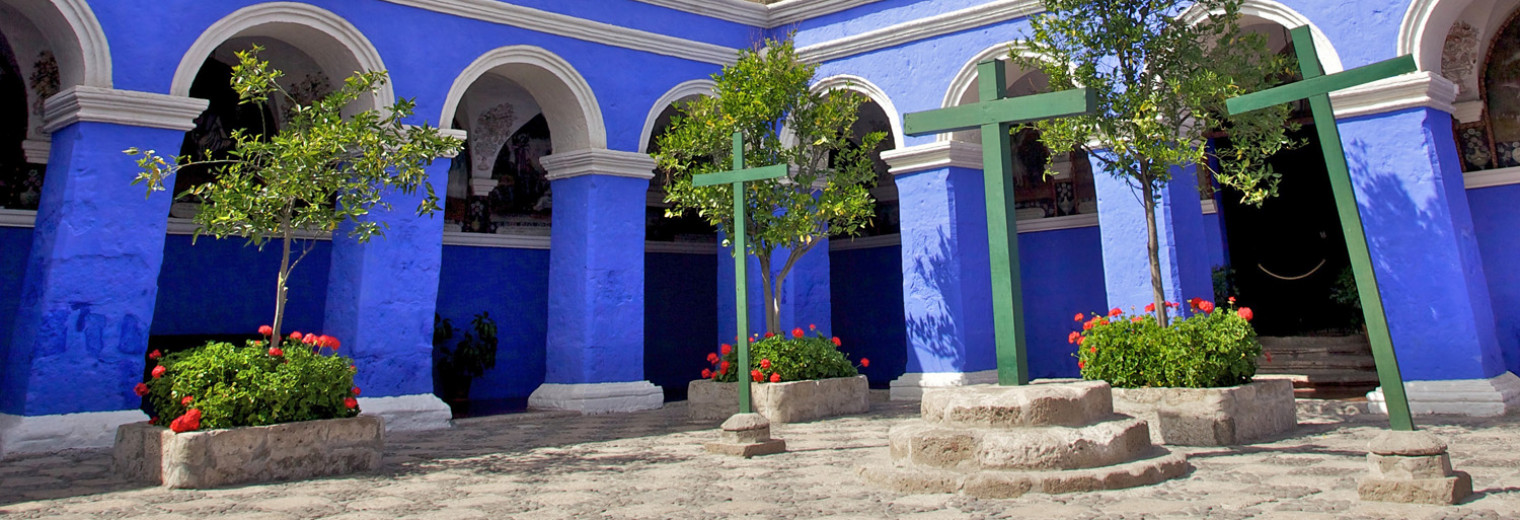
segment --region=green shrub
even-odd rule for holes
[[[749,377],[757,382],[780,382],[850,377],[859,375],[855,365],[841,352],[836,349],[840,344],[838,337],[831,338],[821,335],[807,336],[801,328],[793,329],[791,338],[767,333],[765,337],[751,339]],[[731,345],[723,344],[719,353],[709,353],[708,360],[714,367],[703,370],[703,377],[720,382],[736,382],[739,376],[737,352]],[[862,357],[861,366],[869,366],[869,360]]]
[[[359,413],[356,397],[360,390],[353,386],[354,369],[350,358],[336,355],[323,355],[324,348],[336,349],[336,341],[330,343],[307,334],[307,342],[287,340],[281,349],[270,349],[267,341],[250,341],[242,347],[223,342],[212,342],[197,348],[160,357],[150,353],[158,362],[149,380],[138,385],[136,390],[155,410],[154,424],[170,425],[176,432],[262,425],[309,420],[351,417]]]
[[[1070,340],[1078,345],[1078,365],[1084,379],[1108,381],[1112,386],[1123,388],[1150,387],[1182,387],[1197,388],[1231,386],[1248,383],[1255,374],[1257,358],[1262,351],[1249,320],[1253,315],[1249,308],[1235,309],[1232,302],[1228,308],[1215,309],[1213,303],[1194,298],[1191,304],[1193,312],[1190,317],[1174,320],[1170,327],[1160,327],[1150,313],[1128,315],[1115,308],[1106,316],[1095,315],[1083,322],[1082,331],[1072,333]],[[1083,321],[1084,315],[1078,315],[1078,321]]]

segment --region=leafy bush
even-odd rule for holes
[[[749,377],[756,382],[780,382],[849,377],[858,376],[858,371],[842,352],[836,350],[841,341],[836,337],[830,338],[816,332],[816,328],[810,325],[810,329],[814,329],[816,336],[807,336],[801,328],[793,329],[791,339],[767,332],[764,337],[751,338]],[[702,372],[703,378],[721,382],[736,382],[739,374],[737,352],[731,345],[723,344],[719,353],[709,353],[708,360],[714,366]],[[862,367],[869,366],[869,360],[863,357],[860,361]]]
[[[1249,383],[1257,370],[1256,359],[1263,352],[1249,321],[1254,316],[1249,308],[1235,309],[1231,298],[1228,308],[1216,309],[1213,303],[1196,298],[1190,302],[1192,316],[1173,321],[1169,327],[1161,327],[1150,313],[1127,315],[1117,308],[1105,315],[1094,315],[1089,319],[1078,313],[1076,321],[1082,321],[1082,331],[1072,333],[1069,340],[1078,345],[1078,365],[1084,379],[1108,381],[1113,387],[1182,387],[1197,388],[1231,386]]]
[[[452,349],[447,346],[448,341],[454,336],[455,329],[449,320],[435,314],[435,330],[434,335],[435,361],[438,365],[440,372],[458,377],[477,378],[495,366],[498,343],[496,324],[485,311],[474,316],[471,322],[474,333],[466,332],[463,339]]]
[[[357,399],[360,390],[353,386],[354,366],[349,358],[336,355],[338,341],[327,336],[293,333],[282,348],[270,348],[268,341],[250,341],[241,347],[225,342],[212,342],[194,349],[161,357],[156,350],[148,356],[157,362],[148,381],[138,384],[135,391],[150,403],[156,414],[151,423],[164,424],[164,418],[173,418],[169,426],[177,432],[262,425],[309,420],[352,417],[359,413]],[[323,349],[332,349],[333,355],[323,355]]]

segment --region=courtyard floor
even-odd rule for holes
[[[892,425],[917,416],[917,403],[875,402],[869,415],[781,426],[773,434],[788,441],[788,453],[745,460],[706,454],[700,444],[717,435],[713,426],[687,424],[684,402],[643,413],[591,416],[560,413],[531,413],[463,420],[451,431],[389,435],[384,468],[377,474],[200,491],[162,489],[122,481],[111,474],[108,450],[92,450],[0,461],[0,518],[151,518],[155,519],[430,518],[460,520],[475,518],[660,518],[1063,519],[1266,518],[1277,519],[1520,519],[1520,418],[1424,420],[1425,428],[1449,441],[1454,466],[1473,475],[1476,496],[1457,506],[1444,507],[1360,502],[1354,480],[1365,473],[1365,444],[1387,424],[1383,418],[1357,413],[1356,405],[1333,401],[1300,401],[1300,426],[1292,438],[1242,447],[1185,449],[1194,469],[1181,479],[1138,489],[1069,495],[1032,495],[1010,500],[983,500],[951,495],[902,495],[864,484],[854,475],[857,464],[886,457],[886,432]]]

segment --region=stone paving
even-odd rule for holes
[[[1181,479],[1138,489],[1067,495],[1032,495],[1010,500],[984,500],[948,495],[900,495],[862,483],[855,475],[855,465],[886,458],[886,432],[894,423],[917,416],[917,403],[876,402],[868,415],[775,427],[774,435],[786,440],[790,452],[747,460],[706,454],[701,443],[716,437],[715,425],[688,425],[684,403],[671,403],[660,411],[592,417],[561,413],[533,413],[465,420],[450,431],[390,435],[382,472],[348,477],[198,491],[164,489],[125,482],[111,474],[109,452],[93,450],[0,461],[0,518],[282,519],[477,518],[629,518],[1090,519],[1107,520],[1189,518],[1246,519],[1520,519],[1520,418],[1446,419],[1421,423],[1449,442],[1455,467],[1472,473],[1478,495],[1463,504],[1447,507],[1359,502],[1354,481],[1365,473],[1366,443],[1387,424],[1338,402],[1300,402],[1300,426],[1290,439],[1232,448],[1184,448],[1194,469]]]

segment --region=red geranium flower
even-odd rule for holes
[[[779,373],[772,373],[770,377],[770,382],[773,383],[778,383],[781,381],[781,377]]]
[[[155,349],[155,350],[148,354],[149,359],[155,360],[159,359],[163,356],[160,351]]]
[[[711,378],[713,375],[712,371],[709,369],[704,368],[702,372],[702,378],[705,379]]]
[[[1114,308],[1109,311],[1108,315],[1111,317],[1119,316],[1123,312],[1118,308]]]
[[[732,353],[733,349],[732,345],[724,343],[720,346],[720,350],[722,355],[726,356]]]
[[[1090,349],[1090,353],[1095,354],[1097,353],[1097,348],[1095,347],[1091,347]]]
[[[1199,308],[1202,301],[1200,297],[1195,297],[1187,301],[1190,305],[1190,307],[1195,309]]]
[[[353,409],[357,408],[358,404],[357,400],[352,397],[347,397],[344,401],[345,407],[349,409]]]
[[[361,391],[359,387],[353,387],[351,391],[353,395],[357,396],[361,394]]]
[[[159,422],[160,418],[156,416],[149,418],[151,419],[147,422],[151,425],[157,425]]]
[[[1079,370],[1084,369],[1085,369],[1085,362],[1081,360],[1080,359],[1077,363]]]
[[[294,331],[288,336],[290,340],[295,341],[300,341],[303,336],[299,331]]]
[[[301,339],[302,343],[310,345],[317,343],[317,335],[310,333],[304,335]]]
[[[753,370],[751,374],[752,379],[756,382],[763,382],[764,378],[763,374],[758,370]]]
[[[1078,338],[1081,337],[1081,334],[1075,331],[1074,331],[1069,334],[1068,339],[1068,343],[1075,343]]]
[[[165,374],[166,370],[165,366],[159,365],[154,368],[151,373],[153,378],[160,378]]]
[[[1163,303],[1168,307],[1172,308],[1176,308],[1180,307],[1180,303],[1174,302],[1173,302],[1168,301]]]
[[[799,327],[793,329],[792,334],[794,338],[801,338],[805,334],[803,330]]]
[[[1096,319],[1085,322],[1082,326],[1083,330],[1090,330],[1096,325],[1097,321]]]
[[[283,356],[283,350],[278,347],[273,347],[268,350],[268,355],[275,357],[279,357]]]
[[[869,367],[870,363],[869,359],[867,358],[862,358],[861,361],[861,366],[864,367]]]
[[[1085,336],[1079,336],[1077,339],[1076,343],[1079,347],[1080,346],[1085,342]]]
[[[1074,318],[1074,321],[1079,322],[1083,321],[1085,316],[1081,313],[1077,313]]]
[[[1236,312],[1239,316],[1247,321],[1251,321],[1255,315],[1250,308],[1246,307],[1242,307]]]
[[[142,397],[150,393],[149,387],[145,383],[139,382],[134,388],[134,392],[137,396]]]
[[[708,363],[717,363],[720,359],[717,353],[712,353],[710,352],[707,357]]]
[[[1202,301],[1196,306],[1199,310],[1205,313],[1210,313],[1214,311],[1215,307],[1213,303],[1206,301]]]
[[[1236,298],[1234,296],[1230,296],[1226,299],[1228,303],[1233,304],[1236,302]]]
[[[1142,322],[1143,318],[1140,316],[1135,316],[1130,319],[1134,323],[1138,323]]]
[[[768,331],[764,333],[763,337],[766,338],[770,338],[775,336],[776,335]]]
[[[814,324],[810,324],[809,326],[809,330],[814,331],[816,331],[816,325]]]
[[[1155,310],[1155,304],[1153,303],[1148,303],[1144,308],[1145,312],[1154,312]]]
[[[832,337],[832,341],[835,346],[837,347],[841,346],[842,343],[840,339],[836,336],[837,337]]]
[[[193,396],[185,396],[181,401],[182,406],[189,406],[193,401]]]
[[[726,374],[729,370],[731,366],[730,362],[726,360],[721,362],[719,373],[722,374]]]
[[[181,416],[171,421],[170,429],[177,433],[181,433],[200,429],[201,412],[197,409],[191,409]]]
[[[263,325],[258,328],[258,333],[264,336],[269,336],[273,334],[273,329],[268,325]]]
[[[768,359],[762,359],[759,364],[762,369],[769,369],[773,363]]]

